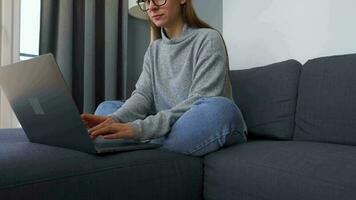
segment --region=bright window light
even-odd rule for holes
[[[20,60],[24,60],[32,58],[39,54],[39,44],[40,22],[40,10],[41,0],[21,0],[21,12],[20,45]]]

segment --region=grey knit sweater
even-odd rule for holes
[[[143,65],[143,70],[136,84],[136,88],[129,99],[115,112],[110,116],[115,120],[123,123],[130,122],[134,128],[134,137],[138,140],[143,140],[157,138],[169,133],[171,127],[200,97],[223,96],[232,99],[231,88],[231,84],[228,75],[228,71],[227,56],[221,35],[216,31],[212,29],[198,29],[189,27],[185,25],[180,37],[171,39],[167,37],[163,30],[161,32],[162,38],[151,43],[148,48],[145,55]]]

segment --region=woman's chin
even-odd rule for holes
[[[154,23],[156,27],[163,27],[164,25],[165,24],[161,21],[153,21],[153,23]]]

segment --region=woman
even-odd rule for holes
[[[96,110],[95,115],[83,114],[82,119],[89,129],[89,133],[93,139],[100,135],[107,139],[114,139],[119,138],[141,140],[150,140],[154,143],[161,143],[163,148],[186,154],[200,156],[216,150],[223,146],[246,141],[246,126],[238,107],[232,102],[231,86],[228,74],[228,58],[223,39],[219,33],[197,17],[192,5],[192,0],[138,0],[139,7],[148,15],[153,32],[153,39],[146,52],[143,64],[143,70],[136,84],[136,89],[125,103],[112,101],[103,102]]]

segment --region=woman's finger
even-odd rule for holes
[[[84,125],[87,129],[89,128],[93,128],[91,127],[95,126],[101,122],[96,119],[97,117],[95,115],[87,114],[82,114],[81,117],[81,119]]]
[[[93,127],[88,130],[89,134],[91,134],[97,130],[102,128],[106,126],[106,125],[110,123],[110,120],[106,120],[101,123]]]
[[[121,139],[122,137],[120,133],[121,132],[115,132],[117,133],[105,135],[104,138],[105,139]]]
[[[86,129],[90,128],[89,123],[83,120],[82,119],[83,125],[84,125]]]
[[[108,119],[110,117],[104,116],[102,116],[90,114],[82,114],[81,117],[82,120],[94,123],[99,123],[104,121]]]
[[[86,114],[81,114],[81,116],[80,116],[82,120],[88,121],[89,120],[93,119],[94,115],[90,114],[88,114],[84,113]]]
[[[91,136],[96,137],[100,135],[104,135],[109,134],[115,131],[112,128],[112,124],[106,124],[104,125],[92,132],[91,131]]]

